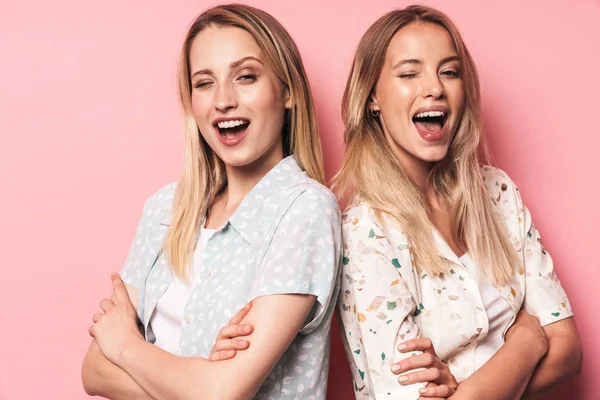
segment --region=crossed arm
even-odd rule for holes
[[[547,393],[566,380],[579,374],[583,358],[581,345],[574,319],[571,317],[543,327],[546,342],[541,338],[537,338],[526,331],[527,327],[517,321],[514,327],[517,331],[499,350],[493,357],[471,376],[459,384],[458,389],[450,399],[455,400],[483,398],[492,400],[535,399]]]
[[[130,287],[126,288],[118,276],[113,276],[114,298],[112,306],[103,301],[104,314],[94,318],[97,322],[89,329],[94,339],[83,364],[82,377],[86,392],[91,395],[98,395],[113,399],[137,398],[146,399],[172,398],[185,399],[250,399],[258,390],[272,368],[283,354],[302,326],[315,301],[315,295],[276,295],[260,297],[255,300],[243,322],[254,325],[254,331],[247,337],[252,346],[232,359],[215,363],[203,358],[179,357],[171,354],[144,340],[135,324],[136,307],[130,299],[137,299],[136,290]]]

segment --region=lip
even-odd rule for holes
[[[449,113],[449,109],[447,106],[437,105],[428,106],[422,107],[416,110],[411,120],[416,129],[419,134],[425,141],[430,142],[439,142],[445,138],[448,130]],[[429,112],[432,111],[444,112],[445,118],[442,128],[439,132],[434,133],[427,131],[420,130],[417,126],[412,119],[415,116],[423,112]]]
[[[231,116],[229,117],[220,117],[213,120],[213,127],[216,134],[221,143],[228,147],[232,147],[238,144],[244,140],[247,134],[250,125],[250,121],[248,118]],[[222,122],[233,121],[237,121],[241,121],[248,122],[246,129],[242,132],[231,138],[223,137],[219,131],[218,124]]]
[[[436,111],[444,112],[447,115],[449,115],[449,109],[447,106],[437,105],[433,105],[431,106],[421,107],[413,113],[412,118],[413,118],[418,114],[423,112]]]
[[[213,120],[212,124],[217,130],[218,128],[217,124],[221,122],[234,121],[239,120],[247,122],[251,122],[250,121],[248,118],[240,117],[220,117]]]

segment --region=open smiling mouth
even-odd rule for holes
[[[241,134],[245,132],[250,123],[250,120],[240,119],[235,119],[237,120],[222,121],[215,124],[222,138],[229,139],[233,139],[237,137]]]
[[[448,113],[443,111],[425,111],[427,112],[422,112],[415,115],[412,120],[415,125],[420,133],[429,134],[435,135],[441,133],[444,127],[448,117]]]

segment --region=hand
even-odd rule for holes
[[[104,313],[96,313],[93,318],[94,323],[89,329],[89,334],[95,338],[102,352],[108,360],[116,364],[118,358],[125,347],[134,340],[144,340],[142,335],[137,326],[137,314],[130,300],[125,286],[118,274],[112,275],[113,291],[112,299],[103,299],[100,304]]]
[[[424,395],[420,396],[418,400],[425,400],[423,399],[432,400],[447,400],[448,397],[445,396],[441,397],[435,397],[423,396]],[[429,382],[426,386],[425,390],[439,390],[436,388],[440,386],[439,385],[433,382]],[[434,395],[437,396],[437,395],[438,394]],[[432,389],[435,388],[437,389]],[[422,388],[421,391],[423,390]]]
[[[393,365],[391,370],[395,374],[399,374],[419,368],[426,368],[423,370],[402,375],[398,379],[401,385],[408,385],[420,382],[434,383],[436,385],[429,385],[425,388],[421,389],[421,397],[428,398],[446,398],[451,396],[456,391],[458,384],[450,371],[448,366],[440,360],[435,351],[431,340],[426,338],[417,338],[404,342],[398,346],[398,350],[403,353],[415,351],[422,351],[422,354],[416,355],[403,360]]]
[[[518,341],[530,348],[537,350],[538,354],[542,357],[547,353],[549,345],[547,336],[541,326],[538,318],[522,310],[520,310],[514,322],[505,334],[505,341],[506,343]]]
[[[251,343],[247,340],[239,340],[238,337],[250,335],[253,331],[253,325],[239,325],[251,308],[251,303],[247,303],[229,322],[229,323],[220,330],[215,343],[211,350],[209,357],[209,361],[219,361],[233,358],[237,354],[237,350],[244,350],[248,348]]]

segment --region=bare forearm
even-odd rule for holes
[[[485,399],[490,400],[512,400],[521,398],[540,360],[544,353],[535,347],[522,343],[505,343],[493,357],[471,376],[459,384],[457,391],[450,399],[455,400]]]
[[[205,399],[210,400],[224,397],[219,384],[222,380],[219,371],[218,363],[214,363],[202,358],[178,357],[171,354],[146,342],[137,341],[126,348],[115,362],[128,373],[148,391],[152,397],[159,399],[167,398],[188,399]]]
[[[95,396],[100,396],[114,400],[126,400],[130,399],[153,400],[153,398],[129,375],[119,367],[112,363],[104,356],[95,340],[93,340],[84,360],[82,370],[82,379],[85,391],[88,395]]]
[[[581,367],[583,355],[578,341],[574,342],[568,337],[558,335],[549,339],[549,350],[538,366],[530,381],[523,398],[529,400],[535,399],[549,392],[562,382],[579,374]]]

